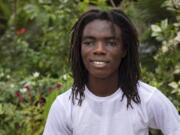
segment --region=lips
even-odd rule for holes
[[[93,60],[95,61],[91,61],[91,62],[94,67],[101,68],[105,67],[109,62],[105,61]]]

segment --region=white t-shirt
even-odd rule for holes
[[[52,105],[50,110],[45,128],[43,135],[148,135],[148,131],[149,127],[159,129],[163,132],[164,135],[180,135],[180,118],[177,111],[171,102],[159,91],[157,89],[142,82],[139,82],[138,89],[141,100],[141,104],[136,104],[132,102],[133,110],[130,106],[127,110],[127,101],[126,97],[121,101],[123,92],[119,89],[111,95],[106,97],[99,97],[95,95],[86,88],[84,94],[85,92],[85,98],[80,106],[76,104],[74,106],[69,98],[71,94],[71,89],[64,93],[58,96]]]

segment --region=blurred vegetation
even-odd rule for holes
[[[180,47],[180,4],[178,0],[123,0],[115,1],[111,0],[107,1],[103,0],[32,0],[0,0],[0,96],[0,135],[28,135],[38,135],[42,133],[49,108],[56,96],[71,87],[73,81],[71,77],[70,66],[68,62],[69,47],[70,41],[71,28],[77,19],[79,15],[90,8],[97,7],[103,9],[108,9],[113,7],[120,8],[128,14],[135,24],[138,29],[141,43],[140,49],[142,72],[142,80],[160,89],[175,105],[180,112],[180,62],[180,55],[179,51]],[[151,135],[160,135],[161,133],[157,131],[151,130]]]

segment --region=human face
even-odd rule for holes
[[[94,20],[86,25],[83,31],[81,43],[81,54],[83,62],[89,74],[89,77],[93,77],[101,79],[107,79],[110,77],[114,77],[117,79],[118,75],[118,71],[121,61],[121,59],[125,56],[126,52],[124,49],[121,37],[121,32],[120,28],[116,25],[111,23],[111,22],[104,20]],[[114,28],[112,31],[112,27]]]

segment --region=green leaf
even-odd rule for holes
[[[0,8],[1,10],[7,18],[9,18],[11,14],[11,12],[7,4],[4,3],[3,0],[0,0]]]
[[[0,115],[2,115],[4,113],[2,104],[0,104]]]
[[[157,25],[151,25],[151,28],[153,32],[161,32],[162,30],[160,29],[162,28]]]
[[[168,25],[168,20],[166,19],[162,21],[161,22],[161,27],[163,31],[167,29]]]

